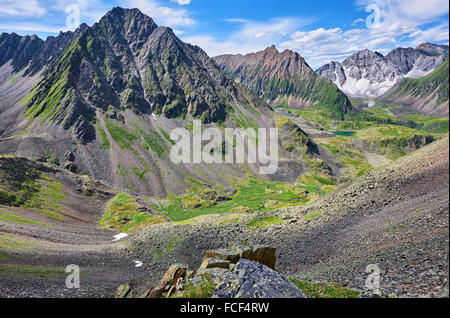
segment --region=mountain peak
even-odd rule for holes
[[[273,46],[267,47],[264,51],[264,52],[269,53],[275,53],[275,54],[279,53],[279,52],[275,45],[271,45]]]
[[[215,59],[219,66],[230,76],[236,81],[246,86],[265,100],[271,103],[279,103],[284,100],[294,107],[300,107],[306,105],[322,104],[328,106],[335,113],[337,118],[343,118],[346,112],[351,109],[350,103],[344,94],[331,82],[317,75],[297,52],[287,49],[280,53],[275,46],[271,46],[260,52],[244,55],[225,55],[216,57]],[[327,89],[334,94],[332,96],[326,96],[321,92]],[[305,87],[310,87],[310,90],[306,90]]]

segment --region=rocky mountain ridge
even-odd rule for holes
[[[396,85],[381,98],[387,101],[399,104],[404,104],[412,106],[412,109],[423,113],[435,116],[444,117],[449,115],[449,58],[430,74],[422,78],[415,79],[409,78],[403,80]]]
[[[260,52],[244,55],[226,55],[215,57],[215,60],[224,71],[233,79],[237,82],[246,86],[253,92],[269,103],[276,105],[285,104],[295,108],[314,106],[319,105],[329,110],[338,118],[343,118],[347,112],[351,111],[351,105],[347,98],[334,84],[320,76],[317,76],[302,57],[296,52],[289,50],[279,52],[274,45]]]
[[[384,94],[396,84],[405,78],[417,78],[425,76],[429,74],[437,68],[448,56],[448,46],[425,43],[415,48],[397,48],[385,56],[380,53],[371,51],[366,49],[358,52],[352,55],[341,63],[337,62],[331,62],[323,66],[315,72],[333,81],[341,90],[350,95],[358,97],[364,97],[375,98]]]

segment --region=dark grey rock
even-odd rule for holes
[[[241,259],[232,270],[226,280],[218,286],[211,296],[214,298],[306,298],[303,292],[296,286],[280,274],[266,266],[246,259]]]

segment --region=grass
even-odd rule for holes
[[[166,250],[160,251],[162,250],[154,249],[152,252],[154,261],[156,261],[163,257],[167,255],[176,247],[177,247],[181,240],[177,238],[174,239],[169,241],[168,241],[166,246],[165,249]]]
[[[272,216],[267,216],[269,217],[258,218],[253,220],[247,224],[248,229],[259,228],[264,228],[284,223],[286,221],[283,219],[278,217]]]
[[[56,181],[46,178],[42,183],[41,187],[38,189],[37,193],[33,194],[29,200],[23,204],[23,207],[45,215],[52,218],[60,220],[65,220],[64,216],[59,213],[63,210],[62,206],[60,204],[66,197],[63,193],[63,185]]]
[[[206,299],[204,298],[211,298],[213,292],[216,288],[216,284],[209,278],[207,277],[197,285],[191,284],[187,284],[184,289],[181,295],[174,295],[170,298],[187,298],[191,299],[200,298]]]
[[[3,187],[0,187],[0,204],[8,206],[21,207],[40,213],[59,220],[64,220],[64,218],[60,213],[63,209],[60,204],[66,197],[63,192],[64,186],[59,182],[48,177],[43,173],[37,169],[25,163],[20,165],[17,160],[3,160],[0,166],[0,183]]]
[[[406,119],[417,124],[422,128],[419,129],[432,133],[445,134],[449,132],[449,117],[440,118],[436,117],[419,114],[410,114],[405,116],[405,120]]]
[[[27,240],[15,238],[10,236],[6,234],[0,234],[0,249],[7,250],[33,250],[33,246],[31,242]]]
[[[10,222],[18,223],[31,224],[45,226],[49,226],[49,225],[36,221],[31,220],[20,217],[15,215],[11,212],[0,209],[0,220]]]
[[[323,214],[324,213],[318,212],[312,212],[308,213],[308,214],[304,216],[304,220],[307,221],[309,221],[320,218]]]
[[[309,185],[336,185],[335,181],[328,177],[323,176],[314,174],[306,174],[308,175],[304,175],[300,176],[299,180],[302,184]]]
[[[339,299],[348,298],[359,298],[359,294],[355,291],[349,290],[337,283],[320,282],[309,282],[297,280],[298,279],[289,278],[289,280],[302,290],[305,295],[309,298],[341,298]]]
[[[40,266],[34,266],[12,265],[0,265],[0,276],[9,277],[19,277],[17,278],[25,277],[29,277],[37,279],[62,279],[66,278],[67,274],[63,268],[56,268]]]
[[[138,138],[138,137],[130,132],[126,129],[119,125],[114,124],[114,123],[109,120],[105,120],[105,126],[109,133],[111,137],[119,147],[120,149],[133,151],[132,147],[134,143]]]
[[[275,183],[270,183],[260,180],[250,178],[243,184],[237,185],[237,190],[236,194],[232,196],[230,201],[217,204],[211,201],[203,199],[199,200],[194,198],[195,194],[201,192],[203,186],[193,186],[191,190],[186,195],[180,196],[170,196],[165,200],[169,202],[163,208],[168,215],[172,220],[179,221],[187,220],[201,215],[214,214],[223,214],[233,212],[237,209],[254,212],[258,211],[262,212],[269,211],[282,207],[300,205],[305,204],[311,200],[312,196],[306,197],[305,186],[297,185],[291,185],[279,182]],[[188,207],[193,203],[200,204],[200,207],[192,209]],[[267,206],[267,201],[277,201],[276,205]]]
[[[96,127],[99,134],[101,138],[102,142],[101,149],[105,149],[106,150],[111,148],[110,142],[107,136],[100,123],[97,123]]]
[[[427,134],[419,130],[407,127],[392,125],[376,125],[364,130],[359,131],[357,134],[358,138],[368,141],[379,141],[380,139],[384,139],[411,138],[417,136],[426,136]]]
[[[136,199],[125,193],[120,193],[106,204],[106,210],[102,218],[98,223],[104,228],[110,228],[118,230],[122,232],[133,232],[139,229],[166,222],[165,218],[159,215],[152,215],[138,210],[141,206],[137,203]]]
[[[169,138],[167,139],[170,143],[170,136],[165,134],[161,135],[155,131],[148,129],[145,130],[139,127],[138,123],[134,123],[134,134],[139,137],[144,141],[142,146],[145,150],[154,152],[162,160],[169,152],[169,151],[166,145],[166,140],[163,138]],[[160,130],[161,134],[164,130]]]

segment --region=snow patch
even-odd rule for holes
[[[432,73],[434,71],[432,70],[427,72],[416,68],[414,68],[404,76],[407,78],[421,78],[426,76]]]
[[[119,234],[114,236],[114,238],[113,242],[115,242],[127,237],[129,235],[126,233],[121,233]]]
[[[340,89],[346,93],[354,96],[361,97],[376,98],[384,94],[390,90],[402,77],[398,77],[390,81],[386,81],[375,83],[371,83],[370,80],[364,78],[357,80],[351,77],[347,77],[346,82],[342,85],[337,84]]]
[[[373,108],[376,104],[377,103],[373,100],[369,100],[367,104],[367,105],[369,108]]]

